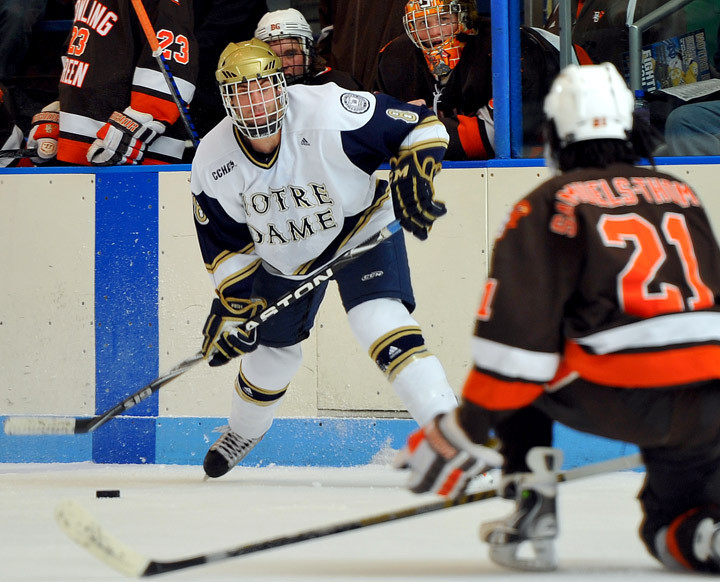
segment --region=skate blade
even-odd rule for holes
[[[552,571],[558,568],[554,550],[553,540],[525,540],[521,542],[506,543],[499,545],[490,545],[489,554],[490,559],[497,564],[507,568],[528,571]]]

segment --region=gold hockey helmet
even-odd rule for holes
[[[221,54],[215,76],[218,83],[225,110],[241,133],[250,139],[268,137],[277,133],[280,129],[287,109],[288,99],[286,83],[282,70],[282,61],[270,48],[267,44],[254,38],[248,41],[237,43],[230,43]]]

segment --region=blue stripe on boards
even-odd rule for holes
[[[219,435],[212,430],[227,423],[226,418],[204,417],[174,417],[120,416],[90,435],[62,436],[8,436],[0,431],[0,463],[36,463],[97,461],[97,455],[91,456],[90,439],[103,442],[108,463],[144,463],[201,465],[207,450]],[[280,418],[275,420],[271,429],[243,463],[249,466],[326,466],[337,467],[389,463],[396,451],[403,447],[409,435],[417,426],[414,421],[405,419],[339,418]],[[555,423],[554,444],[565,452],[564,468],[571,468],[637,452],[637,446],[579,432]],[[158,451],[153,456],[143,457],[148,448]]]
[[[96,325],[96,391],[95,410],[97,414],[104,412],[155,378],[158,372],[158,172],[126,172],[108,168],[97,170],[96,197],[95,317]],[[148,422],[116,423],[111,422],[93,432],[93,461],[100,463],[153,463],[155,459],[155,421],[149,417]],[[131,408],[133,416],[156,416],[158,412],[157,395]]]
[[[275,420],[270,430],[262,441],[254,449],[245,464],[256,466],[266,466],[272,464],[288,466],[352,466],[368,464],[372,462],[389,462],[392,449],[398,450],[404,445],[408,436],[417,426],[414,421],[405,419],[339,418],[281,418]],[[202,464],[206,452],[220,434],[212,431],[217,427],[227,424],[226,418],[158,418],[156,462],[168,464]]]
[[[0,431],[0,463],[64,463],[90,461],[91,457],[91,439],[89,435],[54,435],[32,436],[16,436],[6,435],[4,431]],[[4,423],[5,417],[0,415],[0,424]]]

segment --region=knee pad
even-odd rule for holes
[[[656,552],[661,561],[670,569],[678,569],[678,564],[688,570],[710,573],[720,573],[720,509],[716,506],[707,506],[692,509],[674,519],[669,526],[660,530],[655,539]]]
[[[365,302],[348,311],[348,318],[351,329],[362,347],[367,350],[371,358],[391,381],[405,366],[416,358],[429,355],[419,326],[399,299],[383,298]]]

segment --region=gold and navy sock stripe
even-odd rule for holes
[[[430,356],[431,354],[425,345],[420,326],[405,326],[394,330],[376,340],[369,348],[369,355],[388,378],[391,381],[409,364],[419,358]]]
[[[253,385],[245,378],[241,369],[235,383],[235,390],[240,397],[247,401],[260,406],[269,406],[284,396],[288,386],[276,391],[266,390]]]

